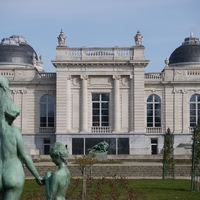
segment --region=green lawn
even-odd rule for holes
[[[98,199],[103,200],[109,199],[118,200],[123,200],[121,199],[128,200],[128,199],[135,200],[174,200],[195,200],[200,199],[200,192],[190,192],[190,180],[163,180],[151,179],[153,180],[141,179],[129,180],[122,178],[109,180],[107,179],[103,179],[98,180],[88,179],[87,184],[87,196],[86,200]],[[35,180],[26,180],[25,184],[24,189],[22,200],[45,200],[45,190],[44,186],[38,186]],[[81,191],[81,179],[75,179],[71,181],[70,186],[68,190],[66,198],[69,200],[72,199],[77,199],[75,200],[81,199],[79,195]]]

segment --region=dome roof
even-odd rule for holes
[[[29,65],[33,65],[33,55],[35,55],[35,59],[38,60],[37,54],[36,53],[32,47],[28,44],[23,36],[18,36],[14,35],[10,37],[2,39],[1,43],[0,44],[0,64],[14,64]]]
[[[174,50],[169,59],[169,65],[178,64],[183,64],[200,63],[200,43],[199,38],[195,38],[192,34],[190,37],[185,39],[181,46]]]

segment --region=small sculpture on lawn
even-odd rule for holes
[[[52,173],[49,171],[47,171],[45,177],[44,176],[44,180],[46,187],[46,192],[47,200],[54,200],[58,199],[61,200],[65,200],[65,196],[70,182],[70,173],[68,167],[66,166],[68,158],[68,151],[64,145],[58,142],[56,142],[50,151],[50,155],[52,159],[53,162],[58,166],[58,170],[53,173]]]
[[[17,127],[13,125],[13,122],[19,114],[20,112],[19,108],[12,102],[10,95],[8,80],[2,76],[0,76],[0,200],[19,200],[21,196],[23,189],[25,178],[24,170],[22,163],[23,162],[33,175],[36,179],[39,184],[42,185],[42,177],[40,177],[33,163],[32,159],[30,155],[26,150],[23,142],[23,138],[21,132]]]
[[[101,154],[107,154],[108,153],[107,148],[108,150],[109,144],[105,141],[101,142],[100,142],[92,147],[93,148],[88,148],[88,152],[90,153]]]

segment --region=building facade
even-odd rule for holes
[[[21,113],[14,123],[20,128],[24,138],[25,145],[32,155],[43,154],[48,154],[50,147],[56,140],[66,145],[72,155],[87,153],[87,149],[99,142],[106,140],[109,144],[108,154],[114,154],[147,155],[163,153],[164,135],[168,127],[174,135],[174,155],[190,154],[190,149],[185,148],[192,143],[192,132],[198,121],[200,114],[200,41],[192,35],[184,40],[181,46],[177,48],[165,62],[165,66],[161,72],[155,73],[145,73],[145,68],[149,62],[145,57],[142,41],[143,38],[139,30],[135,36],[135,45],[130,47],[92,48],[85,47],[75,48],[66,46],[66,37],[61,29],[58,39],[58,45],[56,49],[56,59],[51,62],[57,68],[55,73],[44,72],[42,65],[42,56],[38,58],[36,53],[23,36],[13,36],[3,39],[0,45],[0,75],[5,76],[10,83],[11,96],[15,104],[20,107]]]

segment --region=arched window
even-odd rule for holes
[[[200,116],[200,96],[199,94],[195,94],[191,96],[190,101],[190,127],[195,127],[197,125],[199,116]]]
[[[55,116],[55,104],[54,97],[53,97],[50,95],[45,95],[40,98],[40,127],[54,127],[55,119],[54,120]]]
[[[160,96],[152,94],[154,95],[150,95],[147,100],[147,127],[161,127],[161,101]]]

